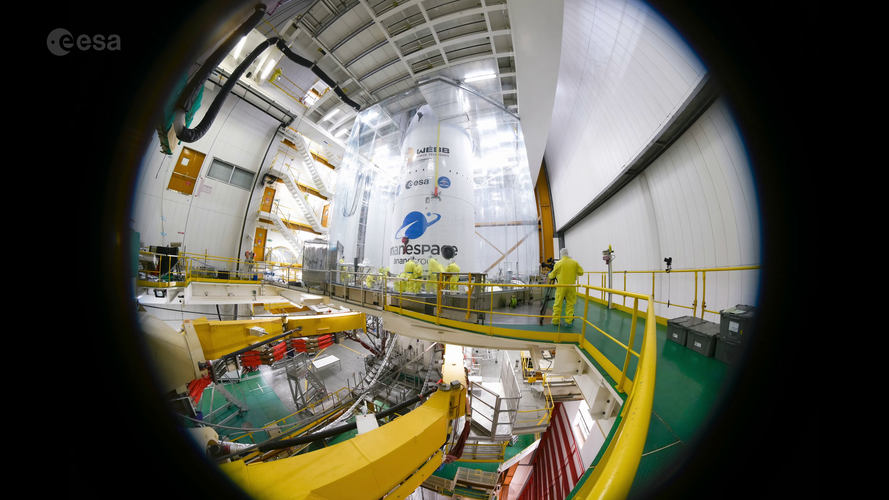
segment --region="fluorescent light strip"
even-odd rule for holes
[[[326,121],[332,119],[340,110],[341,109],[337,108],[333,110],[326,116],[320,121]]]
[[[236,59],[238,58],[242,49],[245,44],[247,38],[245,35],[239,42],[236,46],[232,56]]]
[[[467,83],[471,82],[483,80],[494,78],[496,75],[492,73],[493,74],[480,75],[467,78],[463,81]]]
[[[274,67],[275,63],[275,59],[271,59],[267,64],[261,76],[261,79],[264,80],[266,79],[268,75]]]

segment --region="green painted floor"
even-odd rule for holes
[[[220,423],[228,417],[234,415],[223,424],[227,428],[215,428],[221,437],[231,439],[241,436],[245,433],[237,429],[244,428],[260,428],[271,422],[288,416],[290,413],[271,387],[263,374],[259,372],[255,372],[244,375],[239,383],[226,384],[225,388],[237,399],[246,403],[248,407],[247,411],[240,412],[236,406],[232,405],[228,408],[205,419],[209,423]],[[214,396],[211,388],[207,388],[202,396],[198,410],[205,416],[210,414],[211,398],[214,411],[229,403],[218,391]],[[264,432],[258,432],[253,435],[255,442],[262,442],[270,437]]]

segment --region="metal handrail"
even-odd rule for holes
[[[654,300],[654,303],[692,310],[692,316],[703,318],[704,312],[718,315],[719,311],[706,310],[706,273],[755,270],[760,270],[762,266],[756,265],[748,266],[719,267],[711,268],[684,269],[658,270],[634,271],[612,271],[612,274],[623,274],[623,290],[627,291],[627,285],[626,274],[652,274],[651,296],[653,300],[655,296],[656,282],[655,277],[659,274],[684,273],[694,273],[695,285],[695,291],[694,298],[691,305],[678,304],[671,301],[667,302]],[[607,271],[588,271],[583,273],[587,276],[586,280],[588,287],[590,284],[590,276],[593,274],[601,274],[601,286],[605,287],[605,279],[607,275]],[[700,273],[702,280],[702,293],[700,305],[701,309],[699,317],[698,314],[698,274]],[[626,307],[625,298],[622,305]],[[601,298],[604,299],[604,291]]]
[[[629,492],[638,469],[647,435],[652,411],[656,370],[656,327],[653,299],[649,297],[642,351],[636,373],[633,390],[624,406],[621,423],[599,463],[578,493],[577,497],[590,499],[609,498],[625,498]],[[633,325],[635,328],[635,315]]]

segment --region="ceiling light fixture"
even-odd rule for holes
[[[275,59],[270,59],[265,68],[261,76],[261,80],[265,80],[271,71],[274,67],[275,63]]]
[[[332,119],[340,110],[341,109],[337,108],[333,110],[323,118],[322,118],[321,122],[326,121]]]
[[[469,77],[464,80],[464,83],[468,83],[483,80],[494,78],[496,75],[492,73],[491,74],[477,75],[478,76]]]
[[[345,128],[341,128],[335,135],[335,137],[339,137],[349,131]]]
[[[236,46],[232,55],[237,60],[243,47],[244,46],[247,39],[245,35],[239,42]]]

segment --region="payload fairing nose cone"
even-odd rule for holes
[[[401,150],[402,166],[392,214],[397,230],[388,237],[403,242],[389,247],[389,265],[392,272],[397,274],[403,270],[405,262],[412,260],[427,267],[429,259],[440,256],[442,247],[449,245],[459,249],[460,258],[468,263],[473,262],[472,244],[475,228],[475,198],[472,165],[472,142],[466,130],[459,126],[440,122],[430,106],[424,104],[410,121]]]

